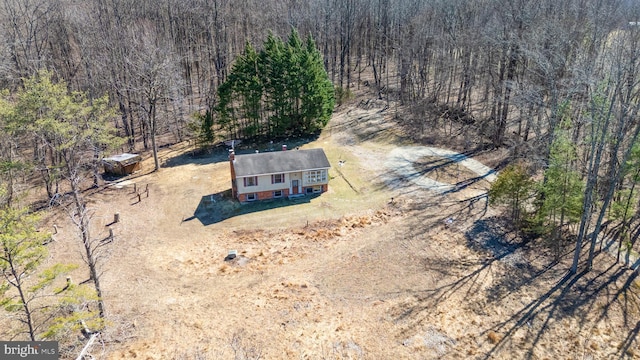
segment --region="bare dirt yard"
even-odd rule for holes
[[[165,148],[162,153],[163,168],[158,172],[134,177],[104,188],[89,197],[94,214],[93,236],[105,236],[115,213],[120,213],[120,222],[110,226],[116,234],[104,266],[103,285],[110,326],[91,353],[97,358],[116,359],[594,359],[640,358],[637,336],[640,326],[637,275],[600,254],[594,270],[573,276],[567,274],[571,253],[556,261],[542,241],[520,242],[495,210],[488,206],[485,195],[494,174],[481,174],[464,160],[474,160],[493,168],[504,154],[488,151],[466,152],[467,157],[429,153],[412,155],[420,144],[406,139],[383,106],[348,107],[338,112],[318,140],[288,146],[324,147],[331,163],[329,193],[301,200],[242,205],[229,201],[229,167],[224,150],[206,154],[192,154],[187,147]],[[57,241],[50,244],[53,259],[80,262],[80,245],[65,214],[50,213],[46,222],[58,225]],[[237,250],[239,255],[234,261],[223,261],[229,250]],[[423,179],[432,179],[447,187],[435,190]],[[149,192],[138,201],[136,193],[148,188]],[[81,272],[75,278],[87,278]]]

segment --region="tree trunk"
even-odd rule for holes
[[[158,156],[158,149],[156,139],[157,126],[156,115],[156,108],[155,103],[152,102],[150,112],[150,131],[154,161],[154,171],[159,171],[160,167]]]
[[[592,134],[591,147],[589,153],[592,154],[589,163],[588,175],[585,190],[585,196],[583,202],[581,221],[577,238],[573,261],[570,271],[572,273],[577,273],[578,265],[583,242],[591,220],[591,211],[593,203],[593,194],[596,183],[597,175],[597,169],[599,169],[601,159],[605,144],[605,140],[608,134],[608,130],[611,117],[612,103],[605,115],[605,122],[602,127],[598,128],[596,122],[592,122]],[[594,109],[591,113],[596,114],[598,109]]]
[[[18,290],[21,302],[25,316],[25,320],[23,322],[27,324],[28,328],[29,334],[31,341],[36,341],[35,330],[31,310],[28,300],[24,292],[24,285],[22,282],[22,275],[14,266],[14,262],[11,256],[6,260],[10,264],[11,272],[11,276],[15,279],[15,283],[11,282],[14,287]]]
[[[69,180],[74,200],[75,214],[72,214],[72,219],[80,232],[86,258],[85,260],[89,269],[90,277],[94,284],[94,288],[98,299],[98,308],[100,317],[105,319],[105,309],[100,282],[100,276],[98,270],[98,254],[94,251],[96,250],[90,235],[90,228],[87,210],[83,199],[81,198],[79,184],[80,178],[76,171],[71,164],[71,159],[67,159],[66,163],[69,176]]]
[[[614,195],[616,187],[620,180],[622,175],[621,166],[626,163],[631,153],[633,146],[631,145],[625,151],[621,161],[616,167],[613,163],[608,177],[611,182],[609,185],[608,191],[602,205],[594,230],[592,234],[591,241],[587,263],[587,269],[591,269],[595,252],[595,247],[605,214]],[[622,123],[625,120],[621,118],[620,123],[619,130],[616,135],[617,140],[614,149],[615,153],[618,153],[622,140],[625,135],[623,131],[624,127]],[[631,144],[634,144],[640,133],[640,126],[637,126],[633,135],[629,140]],[[635,116],[631,116],[631,118],[635,118]]]

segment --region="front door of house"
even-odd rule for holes
[[[291,183],[292,190],[292,194],[298,194],[299,180],[292,180]]]

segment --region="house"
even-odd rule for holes
[[[285,144],[282,151],[237,155],[231,149],[229,157],[231,172],[233,197],[243,202],[286,197],[303,196],[307,194],[315,194],[327,191],[329,177],[328,172],[330,165],[323,149],[291,150],[287,152]]]

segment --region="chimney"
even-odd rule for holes
[[[229,159],[231,162],[235,161],[235,153],[233,149],[230,149],[229,152]]]
[[[287,150],[287,146],[288,145],[284,144],[282,146],[282,151],[286,151]]]

